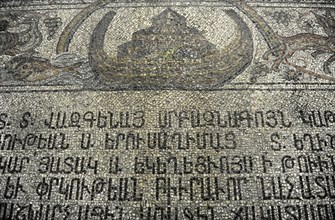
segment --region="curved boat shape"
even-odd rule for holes
[[[104,15],[94,30],[92,34],[89,46],[89,61],[93,71],[103,79],[111,88],[124,89],[163,89],[167,88],[172,89],[184,89],[188,90],[197,89],[204,89],[204,90],[221,88],[226,83],[230,81],[245,70],[250,65],[253,55],[253,41],[251,32],[247,25],[234,10],[225,11],[235,24],[236,28],[234,38],[225,48],[217,49],[216,46],[206,42],[205,38],[199,35],[200,32],[183,24],[183,30],[176,30],[182,33],[189,33],[195,35],[192,42],[183,41],[181,36],[175,33],[168,35],[174,37],[173,41],[163,40],[162,39],[170,39],[162,36],[161,43],[169,48],[161,54],[160,45],[155,49],[149,48],[153,45],[145,40],[158,33],[151,33],[155,28],[145,30],[141,30],[133,34],[133,41],[137,41],[136,36],[144,37],[140,50],[142,52],[137,54],[134,42],[130,42],[119,46],[118,56],[114,57],[109,56],[104,50],[105,36],[117,12],[111,11]],[[99,0],[83,10],[78,14],[74,18],[66,27],[61,35],[60,39],[57,46],[57,53],[67,52],[72,38],[77,30],[90,15],[112,1],[110,0]],[[177,18],[177,22],[185,22],[187,19],[170,9],[166,10]],[[152,52],[148,56],[140,54],[147,49]],[[167,27],[167,30],[176,31],[171,28],[179,25]],[[170,34],[164,31],[160,34]],[[176,45],[175,41],[181,44]]]
[[[252,60],[253,50],[253,42],[250,30],[234,10],[230,10],[225,13],[233,20],[237,27],[235,37],[227,47],[214,51],[200,59],[196,60],[189,59],[177,60],[166,60],[162,61],[158,60],[142,59],[135,60],[129,59],[122,59],[115,57],[109,57],[104,50],[105,35],[115,15],[115,12],[109,12],[103,17],[93,32],[90,44],[90,49],[89,58],[92,68],[106,81],[113,87],[134,88],[132,89],[145,88],[156,88],[160,89],[164,88],[191,89],[216,89],[233,79],[245,70]],[[147,32],[147,30],[142,30],[142,32]]]
[[[273,49],[277,48],[282,44],[280,40],[277,35],[263,18],[251,7],[244,1],[246,0],[227,0],[230,4],[234,5],[234,6],[248,17],[256,26],[259,31],[266,41],[270,49]],[[276,56],[276,52],[274,52],[275,54]]]
[[[56,49],[56,53],[58,54],[62,53],[67,52],[72,39],[74,35],[85,20],[89,17],[96,11],[100,9],[109,3],[113,2],[113,0],[99,0],[89,6],[76,15],[65,28],[62,33],[58,42]]]
[[[90,41],[89,48],[89,61],[93,71],[97,73],[103,73],[109,71],[110,67],[112,61],[109,58],[107,54],[104,50],[104,46],[103,42],[105,41],[105,36],[109,26],[116,14],[116,12],[112,11],[111,11],[107,13],[97,25],[92,34],[91,43]]]

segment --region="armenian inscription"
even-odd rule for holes
[[[303,106],[284,107],[289,98],[277,98],[289,93],[281,91],[270,92],[265,99],[247,103],[254,95],[248,91],[226,91],[218,93],[210,92],[203,94],[143,91],[136,95],[105,92],[97,92],[62,94],[47,93],[28,95],[18,94],[21,100],[26,100],[29,96],[39,103],[43,103],[44,108],[35,107],[29,111],[25,111],[31,103],[27,100],[17,104],[17,111],[2,111],[1,116],[0,168],[1,174],[1,218],[16,219],[24,218],[31,219],[308,219],[334,219],[335,179],[334,175],[335,163],[334,153],[335,145],[334,127],[335,123],[334,104],[330,104],[327,109],[319,108],[320,102],[306,103],[312,96],[331,103],[333,99],[317,95],[326,93],[305,92],[301,94]],[[202,107],[196,107],[191,104],[207,97],[211,100]],[[121,97],[127,99],[122,105],[112,101]],[[170,107],[171,98],[181,107]],[[5,100],[12,95],[2,95]],[[241,99],[231,104],[236,98]],[[257,103],[257,108],[250,107]],[[147,97],[143,99],[142,93]]]
[[[0,219],[59,220],[155,219],[174,220],[180,219],[281,220],[297,219],[316,220],[335,219],[335,75],[335,5],[330,1],[186,1],[121,1],[103,0],[71,1],[64,0],[52,1],[2,1],[0,5]]]

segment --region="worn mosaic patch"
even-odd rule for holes
[[[287,220],[291,219],[322,220],[335,219],[335,132],[335,5],[332,0],[280,1],[226,0],[201,1],[51,0],[35,0],[19,1],[5,0],[0,3],[0,219],[53,220],[162,219],[178,219]]]

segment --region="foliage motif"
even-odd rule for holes
[[[335,61],[335,20],[330,9],[327,9],[325,15],[321,15],[314,13],[318,23],[322,26],[327,36],[320,35],[311,33],[303,33],[287,37],[283,36],[277,35],[277,37],[281,43],[278,47],[272,48],[264,54],[263,58],[267,61],[270,55],[274,55],[275,59],[271,69],[278,70],[280,65],[283,63],[295,68],[296,74],[303,73],[316,77],[334,81],[335,79],[329,76],[326,76],[322,74],[314,73],[306,69],[305,66],[300,66],[293,63],[288,60],[298,51],[304,51],[309,50],[313,51],[310,55],[315,58],[322,54],[331,54],[330,58],[323,62],[323,67],[324,73],[329,75],[333,73],[330,69],[331,64]]]

